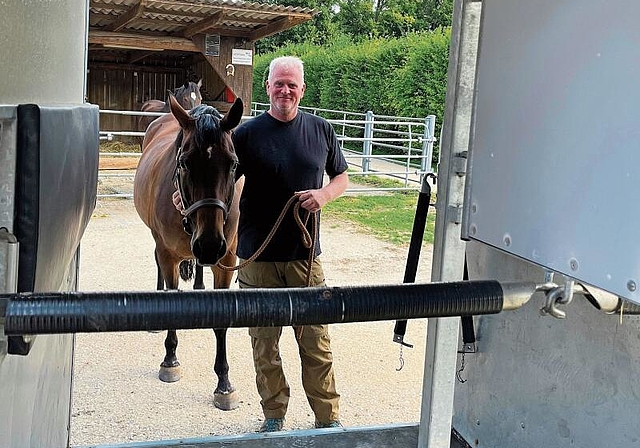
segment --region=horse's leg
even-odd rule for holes
[[[195,266],[195,276],[193,289],[205,289],[205,287],[203,277],[203,267],[200,265],[196,263]]]
[[[159,264],[157,251],[154,251],[154,255],[157,269],[157,290],[163,290],[164,288],[164,278]]]
[[[218,378],[218,383],[214,393],[214,405],[218,408],[224,410],[232,410],[239,407],[239,396],[228,377],[229,368],[226,351],[226,340],[227,328],[213,329],[216,339],[216,353],[214,363],[214,371]],[[214,278],[214,288],[218,289],[225,288],[229,288],[233,276],[233,272],[224,271],[219,268],[216,267],[212,268]],[[219,261],[224,265],[229,266],[235,265],[236,259],[235,255],[228,253]]]
[[[165,357],[160,366],[159,375],[159,379],[164,382],[175,382],[180,380],[181,374],[180,364],[176,355],[176,350],[178,343],[178,339],[176,330],[168,330],[164,345],[166,352]],[[177,289],[178,285],[178,268],[179,260],[175,260],[165,251],[156,249],[156,257],[162,276],[166,283],[167,289]],[[161,283],[158,280],[158,285]]]
[[[154,257],[157,269],[157,290],[162,291],[164,288],[164,280],[158,259],[157,251],[154,251]],[[162,331],[160,330],[149,330],[149,333],[159,333]]]

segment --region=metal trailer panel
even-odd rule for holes
[[[77,250],[82,233],[92,213],[96,198],[98,155],[98,107],[88,105],[55,107],[14,106],[15,113],[7,113],[9,105],[0,109],[6,117],[7,129],[16,129],[11,138],[0,140],[0,152],[15,162],[0,166],[0,179],[7,179],[10,200],[2,201],[0,211],[8,213],[13,219],[5,225],[14,232],[3,232],[0,250],[2,289],[23,291],[67,291],[77,289]],[[13,345],[24,349],[21,338],[6,338],[0,321],[0,444],[3,448],[60,448],[68,446],[70,421],[73,335],[38,336],[26,356],[7,354]],[[20,249],[19,257],[10,257],[13,248],[5,242],[18,239]],[[29,135],[28,139],[21,139],[20,135]]]
[[[640,445],[640,427],[637,423],[640,412],[640,385],[637,380],[640,369],[640,339],[638,335],[639,316],[609,315],[598,310],[581,295],[576,295],[571,304],[564,307],[568,317],[562,320],[540,315],[539,311],[544,302],[542,294],[536,294],[530,302],[519,310],[496,315],[475,317],[478,353],[466,353],[460,376],[465,382],[456,385],[454,426],[471,445],[477,447],[578,447],[582,448],[629,447]],[[516,280],[541,279],[544,271],[537,266],[482,244],[471,242],[468,246],[469,274],[472,279],[487,278]],[[462,357],[458,355],[458,369],[462,368]]]
[[[2,42],[3,60],[0,66],[0,103],[10,105],[30,103],[55,105],[84,103],[88,17],[88,0],[82,0],[24,0],[19,2],[3,2],[0,18],[0,42]],[[4,448],[60,448],[68,446],[73,337],[68,335],[40,336],[35,340],[28,356],[7,355],[7,342],[0,323],[0,446]],[[16,106],[0,107],[0,227],[7,228],[10,238],[14,231],[15,202],[17,119]],[[57,279],[49,278],[61,290],[75,289],[77,257],[55,268]],[[17,267],[18,262],[5,256],[0,267],[1,290],[14,287],[6,280]],[[48,177],[55,177],[55,173],[49,172]],[[43,201],[49,199],[45,191]],[[32,196],[40,192],[29,191]]]
[[[73,335],[38,336],[28,356],[7,355],[4,359],[0,358],[0,446],[8,448],[62,448],[68,446],[71,397],[71,362],[73,346]],[[4,342],[4,336],[0,336],[0,345]],[[6,354],[6,344],[4,348]]]
[[[37,337],[28,356],[7,355],[8,343],[3,331],[0,331],[0,447],[65,447],[68,443],[69,413],[71,401],[71,362],[74,336],[60,335]],[[0,226],[5,228],[12,234],[13,228],[16,164],[17,106],[2,106],[0,110],[2,138],[0,142],[0,158],[8,163],[0,163],[0,178],[2,194],[0,201]],[[1,290],[15,289],[17,279],[8,279],[9,274],[17,272],[17,257],[8,257],[9,250],[5,240],[0,245],[0,286]],[[69,290],[75,286],[75,259],[63,277],[63,289]]]
[[[637,85],[640,72],[640,3],[633,0],[542,0],[532,1],[484,0],[478,57],[473,138],[470,149],[470,168],[465,205],[465,231],[469,237],[634,301],[640,304],[640,247],[637,236],[640,209],[635,207],[640,179],[640,125],[640,90]]]
[[[83,102],[85,89],[88,18],[88,0],[21,0],[2,2],[2,12],[0,16],[0,39],[2,55],[0,93],[0,104],[22,104],[26,103],[47,104],[79,104]]]
[[[418,437],[418,424],[397,424],[396,425],[370,426],[353,428],[300,430],[269,433],[256,433],[231,436],[216,436],[212,437],[183,439],[94,446],[90,448],[219,448],[232,446],[236,448],[278,448],[301,447],[368,448],[395,447],[416,447]],[[454,447],[462,448],[455,444]]]

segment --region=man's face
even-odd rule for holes
[[[270,74],[269,79],[266,84],[267,95],[269,96],[271,108],[275,118],[283,120],[289,120],[294,118],[297,112],[298,105],[304,94],[305,88],[302,78],[302,74],[298,67],[284,67],[276,66]]]

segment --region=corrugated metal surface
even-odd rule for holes
[[[90,5],[90,28],[96,30],[107,29],[126,13],[135,16],[119,31],[149,32],[165,34],[178,33],[187,26],[197,23],[208,18],[214,19],[218,13],[222,13],[218,27],[233,30],[253,31],[268,24],[285,18],[296,19],[297,23],[308,20],[318,13],[315,9],[230,0],[214,0],[186,1],[160,0],[93,0]]]

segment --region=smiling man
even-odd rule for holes
[[[269,110],[237,128],[233,137],[239,161],[237,176],[245,175],[245,182],[240,203],[240,214],[238,255],[241,262],[253,255],[264,241],[286,203],[296,192],[302,208],[319,216],[322,207],[342,194],[347,186],[347,163],[342,153],[334,130],[326,120],[299,110],[298,106],[305,92],[303,62],[296,57],[278,57],[271,62],[266,88],[270,101]],[[339,396],[336,390],[328,328],[325,324],[293,328],[301,359],[303,386],[309,403],[314,413],[316,427],[330,427],[341,426],[339,419]],[[239,270],[238,279],[241,288],[306,287],[308,249],[304,245],[292,213],[288,213],[268,246],[256,261]],[[282,327],[250,328],[257,386],[265,419],[260,432],[278,431],[282,429],[290,395],[290,389],[284,374],[279,349],[279,340],[282,333]],[[311,274],[311,286],[325,286],[325,278],[319,258],[321,251],[318,239]],[[331,180],[323,187],[323,176],[326,171]],[[313,232],[310,219],[308,229]]]

